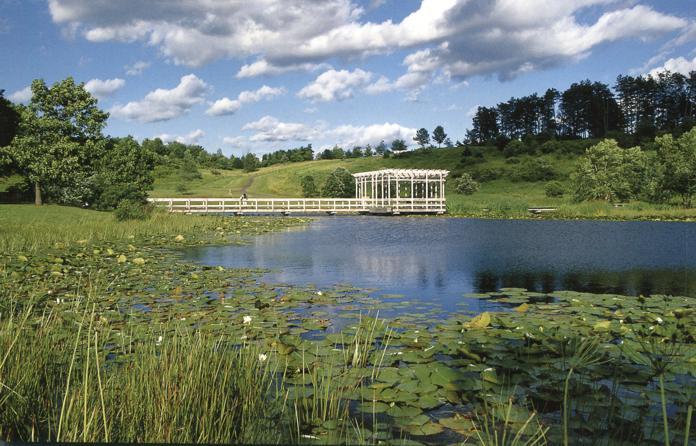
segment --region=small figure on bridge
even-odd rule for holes
[[[240,202],[243,203],[248,200],[246,199],[248,198],[246,192],[242,194],[240,198]]]

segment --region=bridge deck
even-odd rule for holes
[[[192,213],[228,213],[232,214],[259,213],[357,213],[385,213],[389,214],[412,213],[425,213],[442,214],[446,212],[446,204],[444,199],[438,198],[381,198],[377,199],[363,198],[252,198],[244,200],[229,198],[150,198],[150,202],[171,212]]]

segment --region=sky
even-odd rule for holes
[[[477,105],[492,106],[513,96],[541,93],[551,87],[561,90],[584,78],[613,84],[618,74],[646,75],[665,69],[686,73],[696,69],[696,0],[291,0],[0,0],[0,87],[13,102],[29,101],[31,80],[41,78],[49,84],[71,76],[98,98],[100,107],[110,113],[106,134],[199,144],[212,152],[221,149],[226,155],[261,154],[311,143],[316,150],[338,144],[345,148],[401,138],[412,144],[416,128],[442,126],[453,141],[463,139]]]

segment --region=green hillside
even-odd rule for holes
[[[462,148],[434,149],[428,153],[416,152],[395,158],[369,157],[353,159],[323,160],[278,164],[248,173],[241,170],[201,170],[202,178],[186,182],[188,189],[185,193],[177,192],[177,186],[181,181],[176,172],[157,175],[152,197],[223,197],[238,198],[245,190],[250,198],[302,197],[300,181],[303,176],[311,175],[320,187],[331,172],[338,167],[343,167],[353,173],[388,168],[426,168],[451,170],[447,185],[447,201],[450,214],[487,217],[530,217],[528,209],[536,207],[552,207],[558,209],[550,217],[577,218],[609,218],[630,219],[635,218],[658,219],[675,218],[680,219],[696,217],[696,210],[680,209],[667,205],[656,205],[637,201],[616,206],[603,202],[574,203],[568,191],[563,197],[553,198],[546,196],[544,187],[548,181],[514,181],[513,178],[526,159],[543,159],[551,165],[557,180],[569,191],[570,187],[570,177],[579,156],[571,153],[557,153],[541,155],[523,155],[511,160],[505,158],[501,152],[493,147],[479,148],[484,158],[468,157],[470,164],[462,164]],[[461,195],[454,190],[454,179],[467,171],[475,176],[481,172],[497,172],[498,179],[482,178],[480,190],[472,195]]]

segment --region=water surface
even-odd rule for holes
[[[494,291],[503,287],[519,287],[537,291],[569,290],[636,295],[662,294],[694,295],[696,289],[696,223],[482,220],[471,219],[347,216],[317,218],[307,227],[250,238],[247,246],[220,246],[195,248],[185,251],[187,259],[211,265],[270,269],[264,281],[294,285],[314,284],[321,288],[347,283],[358,287],[375,289],[375,294],[403,294],[412,301],[435,304],[447,310],[456,309],[465,293]]]

